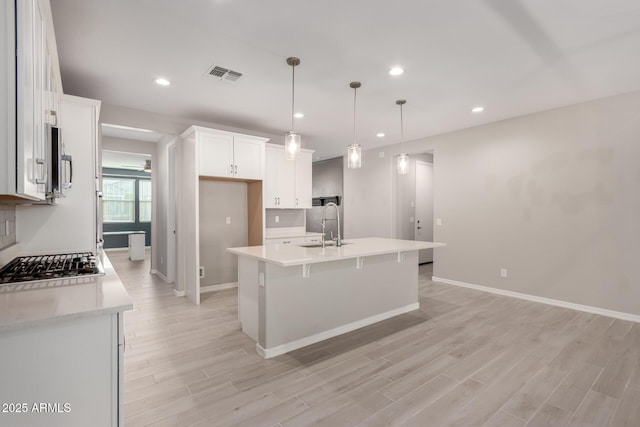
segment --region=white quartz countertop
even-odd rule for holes
[[[304,231],[300,232],[292,231],[287,232],[271,232],[264,238],[269,239],[291,238],[296,237],[312,237],[321,236],[323,233],[315,232],[308,232]]]
[[[266,262],[285,267],[363,257],[441,247],[446,245],[442,243],[402,240],[381,238],[361,238],[344,240],[342,247],[329,246],[314,248],[303,247],[295,245],[277,245],[228,248],[228,252],[257,259]]]
[[[47,324],[57,320],[77,317],[92,316],[127,311],[134,307],[131,299],[108,259],[105,255],[99,255],[105,271],[105,275],[97,276],[89,276],[19,284],[5,285],[0,286],[0,332],[15,329]]]

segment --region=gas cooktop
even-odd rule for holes
[[[50,255],[24,256],[16,258],[0,270],[0,285],[56,279],[67,278],[82,276],[104,274],[97,259],[93,253],[89,252],[71,253]]]

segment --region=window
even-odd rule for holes
[[[139,222],[151,222],[151,180],[138,180],[139,190]]]
[[[103,221],[106,223],[122,223],[135,222],[135,179],[117,178],[113,178],[103,177]]]

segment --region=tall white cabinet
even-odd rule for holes
[[[304,209],[311,208],[312,202],[312,156],[313,150],[302,150],[294,160],[288,160],[283,146],[268,144],[266,150],[265,197],[265,208],[293,209],[297,208]]]
[[[0,131],[3,135],[0,139],[0,200],[27,200],[40,201],[45,200],[47,188],[47,162],[49,154],[49,126],[57,124],[58,101],[62,93],[62,89],[49,0],[2,1],[0,5],[1,38],[0,45]]]
[[[192,126],[181,135],[179,148],[180,152],[180,182],[178,218],[178,282],[183,284],[185,295],[196,304],[200,303],[200,202],[199,198],[200,180],[214,180],[247,182],[248,196],[249,237],[250,241],[252,232],[259,234],[258,240],[262,241],[262,229],[264,221],[264,210],[262,204],[262,182],[265,171],[265,144],[268,139],[254,136],[212,129],[196,126]]]

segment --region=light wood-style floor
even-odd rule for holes
[[[110,252],[109,256],[135,302],[135,309],[126,314],[125,409],[127,426],[309,426],[375,426],[392,425],[415,426],[640,426],[640,324],[485,293],[432,282],[430,265],[420,267],[421,309],[267,361],[255,353],[254,343],[240,331],[236,316],[237,302],[235,289],[203,294],[201,305],[197,307],[173,295],[171,286],[148,274],[149,262],[129,262],[126,252]]]

